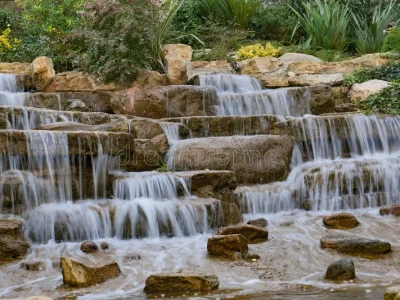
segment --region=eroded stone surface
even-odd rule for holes
[[[253,244],[262,243],[268,240],[268,232],[266,229],[251,225],[246,224],[244,225],[228,226],[218,231],[217,235],[228,235],[239,234],[245,237],[248,241],[248,243]]]
[[[356,217],[351,214],[347,213],[340,213],[329,216],[323,218],[323,222],[326,227],[334,229],[349,229],[354,228],[360,225],[360,224]]]
[[[216,235],[208,239],[207,248],[209,255],[219,257],[231,259],[235,259],[235,254],[238,253],[243,257],[248,251],[248,243],[247,239],[243,236],[239,234],[234,234],[230,235]]]
[[[22,222],[18,220],[8,219],[0,219],[0,264],[23,258],[27,253],[30,246],[29,242],[25,239],[22,227],[23,227]]]
[[[346,236],[337,235],[333,236],[328,236],[321,238],[321,249],[330,249],[335,250],[341,253],[344,253],[356,255],[372,255],[383,254],[387,253],[391,251],[391,244],[383,241],[364,238],[360,238],[356,236]]]
[[[219,285],[219,281],[217,276],[213,275],[198,274],[180,273],[173,273],[171,274],[164,274],[152,275],[147,278],[145,285],[144,291],[148,293],[157,292],[165,292],[188,291],[195,291],[212,290],[217,289]]]

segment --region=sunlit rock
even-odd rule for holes
[[[119,276],[121,272],[119,267],[116,262],[111,262],[103,264],[93,264],[89,262],[84,263],[68,258],[62,257],[60,261],[61,266],[62,270],[63,280],[64,284],[71,286],[88,286],[101,283],[113,278]]]

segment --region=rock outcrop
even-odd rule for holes
[[[325,279],[330,280],[351,280],[355,278],[356,277],[355,270],[354,262],[351,259],[347,258],[343,258],[335,262],[330,265],[329,266],[326,272]]]
[[[119,267],[116,262],[110,262],[108,263],[95,265],[88,262],[86,263],[81,262],[68,258],[62,257],[60,261],[61,266],[62,270],[63,280],[64,284],[71,286],[79,287],[88,286],[101,283],[113,278],[117,277],[121,272]]]
[[[334,229],[349,229],[354,228],[360,225],[360,224],[356,217],[351,214],[347,213],[340,213],[329,216],[323,218],[323,222],[326,227]]]
[[[142,117],[157,119],[172,117],[201,116],[214,114],[212,104],[217,97],[215,89],[189,86],[169,86],[150,89],[144,89],[135,87],[115,94],[111,101],[112,110],[117,114],[124,114]]]
[[[171,165],[177,170],[185,171],[188,170],[232,170],[234,173],[239,183],[269,183],[286,179],[289,171],[289,166],[293,149],[293,140],[285,136],[276,136],[261,135],[257,136],[245,136],[225,137],[205,138],[180,141],[175,147],[171,159]]]
[[[192,47],[182,44],[169,44],[164,46],[163,50],[163,54],[164,62],[166,66],[167,70],[167,74],[170,84],[177,85],[181,85],[186,83],[189,79],[188,74],[188,67],[192,58]]]
[[[391,244],[383,241],[364,238],[360,238],[355,236],[344,236],[339,235],[335,236],[328,236],[321,238],[321,249],[330,249],[335,250],[341,253],[345,253],[355,255],[370,255],[372,256],[387,253],[391,251]]]
[[[172,274],[162,274],[152,275],[147,278],[145,285],[144,291],[148,293],[159,292],[196,291],[212,290],[217,289],[219,285],[219,281],[217,276],[213,275],[198,274],[178,273]]]
[[[208,239],[207,248],[209,255],[217,257],[225,258],[230,259],[234,259],[237,252],[242,257],[248,253],[248,243],[247,239],[243,236],[239,234],[234,234],[232,235],[216,235]]]
[[[222,229],[217,232],[217,235],[223,235],[221,236],[229,235],[233,235],[238,234],[244,236],[247,240],[249,244],[253,244],[262,243],[268,240],[268,232],[266,229],[251,225],[246,224],[244,225],[229,226]]]
[[[56,75],[53,65],[53,61],[50,58],[46,57],[37,57],[32,63],[32,71],[33,81],[35,88],[37,91],[41,91],[51,84],[53,80]]]
[[[30,245],[24,236],[22,227],[23,227],[22,222],[18,220],[8,219],[0,219],[0,264],[23,258],[27,253]]]

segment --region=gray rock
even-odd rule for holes
[[[347,258],[343,258],[335,262],[330,265],[329,266],[326,272],[325,279],[330,280],[350,280],[356,278],[354,263],[351,259]]]

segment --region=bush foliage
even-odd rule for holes
[[[396,114],[400,114],[400,81],[395,81],[390,83],[390,86],[382,90],[376,94],[371,96],[364,102],[360,104],[361,109],[363,109],[365,113],[369,114],[373,113]]]

